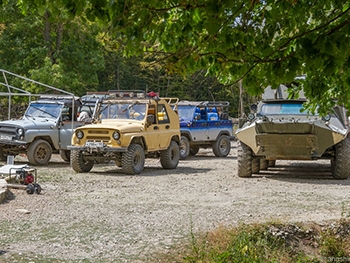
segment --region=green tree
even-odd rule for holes
[[[348,48],[350,27],[350,3],[346,0],[311,1],[307,0],[269,0],[265,1],[249,0],[149,0],[140,1],[134,0],[115,1],[98,0],[59,0],[55,1],[34,1],[38,5],[48,7],[50,11],[59,10],[59,7],[67,8],[72,16],[84,16],[92,21],[98,20],[109,25],[109,33],[117,36],[125,46],[128,54],[139,54],[143,52],[162,52],[166,54],[167,70],[171,72],[193,73],[201,69],[207,70],[209,74],[214,75],[224,84],[234,83],[242,79],[244,87],[253,95],[261,93],[265,85],[291,82],[298,74],[308,74],[304,86],[305,94],[315,103],[319,103],[325,109],[332,105],[334,98],[350,108],[350,76],[350,49]],[[33,0],[18,1],[28,5],[34,2]]]
[[[74,93],[78,95],[84,94],[88,90],[95,90],[98,85],[98,72],[104,68],[103,48],[100,41],[97,39],[100,28],[95,24],[86,21],[82,21],[79,17],[72,19],[64,9],[60,9],[60,13],[54,12],[53,14],[45,8],[42,10],[34,6],[25,13],[21,13],[14,1],[7,1],[9,2],[1,7],[0,24],[0,60],[2,63],[1,67],[7,70]],[[32,92],[43,92],[38,90],[32,90]]]

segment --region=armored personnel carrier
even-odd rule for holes
[[[261,101],[257,104],[251,105],[252,112],[245,119],[240,122],[239,127],[236,132],[236,136],[238,140],[237,161],[238,159],[238,177],[250,177],[255,173],[275,165],[276,160],[306,160],[329,159],[331,164],[331,170],[333,178],[338,179],[347,179],[350,174],[350,170],[348,166],[348,159],[350,155],[349,122],[346,109],[339,106],[333,108],[331,112],[325,116],[321,116],[316,113],[311,114],[303,110],[303,103],[308,100],[301,91],[298,98],[288,98],[287,86],[281,85],[276,89],[266,88]]]

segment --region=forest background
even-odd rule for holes
[[[266,86],[276,87],[282,83],[293,84],[289,90],[291,98],[297,96],[302,88],[308,100],[304,107],[313,113],[317,110],[321,115],[328,114],[336,103],[350,109],[350,50],[348,44],[350,40],[350,3],[346,0],[313,1],[305,0],[198,0],[194,1],[188,0],[54,0],[0,0],[0,64],[2,68],[68,91],[80,96],[87,91],[103,91],[113,89],[141,89],[160,92],[161,96],[173,96],[189,100],[227,100],[231,103],[230,116],[237,117],[248,111],[252,100],[261,94]],[[301,81],[294,78],[301,75],[308,76]]]
[[[205,101],[229,101],[231,105],[229,115],[233,117],[239,117],[239,88],[237,83],[229,85],[223,85],[213,76],[207,76],[204,69],[197,71],[193,74],[183,74],[169,73],[164,65],[162,57],[158,55],[146,54],[139,56],[126,57],[123,53],[123,47],[107,34],[108,29],[99,23],[89,22],[81,17],[73,18],[63,11],[57,16],[51,16],[49,11],[43,14],[34,8],[23,13],[18,6],[16,1],[10,1],[5,5],[1,6],[0,19],[0,68],[5,70],[73,93],[78,96],[83,96],[86,92],[116,90],[142,90],[159,92],[161,96],[168,96],[177,97],[182,100]],[[246,101],[246,105],[250,105],[251,97],[247,93],[241,96]],[[24,106],[18,105],[19,108],[11,109],[14,113],[22,111]],[[27,87],[31,93],[41,92],[32,87]],[[5,106],[5,98],[1,98]],[[18,83],[16,87],[23,85]]]

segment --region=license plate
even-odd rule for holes
[[[102,142],[87,142],[86,141],[85,146],[90,147],[103,147],[104,145],[104,143]]]
[[[12,136],[4,135],[0,135],[0,140],[12,140]]]

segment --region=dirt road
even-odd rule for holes
[[[276,220],[284,222],[312,221],[319,222],[350,215],[350,180],[335,180],[331,177],[329,161],[304,162],[296,161],[285,162],[277,161],[276,166],[247,179],[236,177],[236,144],[233,143],[230,155],[226,158],[215,158],[210,150],[201,150],[197,156],[181,162],[176,170],[164,170],[157,159],[148,159],[143,174],[136,176],[125,175],[113,164],[95,166],[91,172],[86,174],[77,174],[57,156],[49,166],[38,168],[38,179],[43,189],[41,195],[28,195],[22,190],[12,190],[13,195],[8,201],[0,205],[0,261],[10,258],[13,253],[19,253],[23,256],[32,255],[40,255],[69,261],[87,259],[93,262],[140,262],[156,251],[165,251],[178,242],[190,238],[191,231],[206,231],[222,225],[234,226],[240,223],[261,222]],[[29,213],[17,209],[26,209]]]

